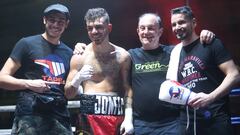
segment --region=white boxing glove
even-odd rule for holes
[[[125,111],[125,115],[124,120],[121,125],[120,129],[120,133],[123,135],[129,135],[134,133],[133,120],[132,108],[128,107],[130,108],[126,108]]]
[[[80,88],[79,87],[82,82],[83,81],[87,80],[91,78],[93,74],[93,67],[89,65],[84,65],[81,69],[81,70],[76,73],[78,74],[76,74],[71,82],[71,85],[76,88]]]
[[[171,80],[167,80],[163,82],[160,87],[159,98],[160,100],[171,103],[176,104],[182,105],[186,105],[187,104],[189,99],[196,95],[197,94],[193,92],[189,89],[185,87],[179,83],[175,81]]]

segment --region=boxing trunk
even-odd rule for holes
[[[124,102],[123,98],[115,95],[95,95],[81,94],[80,97],[80,114],[78,114],[78,118],[76,130],[76,134],[80,135],[120,135],[119,130],[120,132],[120,126],[124,119]]]

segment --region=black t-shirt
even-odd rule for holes
[[[223,72],[218,68],[219,65],[231,59],[230,53],[228,53],[219,39],[215,39],[212,43],[208,45],[204,45],[200,43],[199,39],[188,45],[184,47],[181,52],[178,74],[178,78],[179,82],[193,91],[197,93],[199,92],[210,93],[218,87],[222,82],[225,76]],[[221,114],[226,114],[228,111],[227,103],[228,105],[228,96],[225,96],[216,101],[205,108],[197,110],[197,114],[198,118],[211,117],[217,116]],[[182,112],[185,113],[185,111]]]
[[[43,114],[45,113],[48,115],[69,117],[69,113],[66,107],[67,100],[64,95],[64,85],[69,71],[70,65],[70,61],[72,54],[72,50],[63,43],[57,44],[59,45],[54,45],[48,42],[40,35],[37,35],[23,38],[17,42],[10,56],[13,59],[21,63],[21,69],[20,67],[21,74],[21,78],[26,79],[42,79],[46,81],[60,82],[60,85],[51,85],[51,90],[43,94],[36,93],[30,90],[24,90],[19,93],[15,115],[21,115],[37,113]],[[47,103],[54,99],[54,105],[48,108],[47,112],[40,107],[43,107],[35,102],[40,99]],[[55,102],[56,102],[59,106],[55,106]]]
[[[129,52],[131,56],[132,60],[132,78],[133,100],[133,105],[134,115],[135,119],[139,119],[149,121],[157,121],[166,120],[170,118],[175,117],[174,118],[179,116],[179,112],[176,108],[169,104],[165,102],[160,101],[158,97],[159,95],[159,89],[162,82],[166,80],[166,74],[168,67],[169,60],[172,47],[168,46],[163,46],[163,45],[158,48],[154,50],[143,50],[142,48],[130,49]]]

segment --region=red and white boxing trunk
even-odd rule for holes
[[[77,123],[76,132],[79,135],[118,135],[120,130],[121,123],[123,122],[124,118],[124,99],[118,96],[108,95],[93,95],[81,94],[80,97],[80,114],[78,115],[78,119]]]

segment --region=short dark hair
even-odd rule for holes
[[[190,19],[191,19],[195,18],[193,13],[190,7],[188,6],[181,6],[183,7],[178,7],[171,10],[171,15],[176,14],[183,14]]]
[[[108,14],[106,10],[103,8],[91,8],[93,9],[89,9],[85,15],[84,21],[85,20],[86,22],[90,21],[94,21],[99,18],[103,17],[105,22],[108,23],[110,23],[110,19]]]

